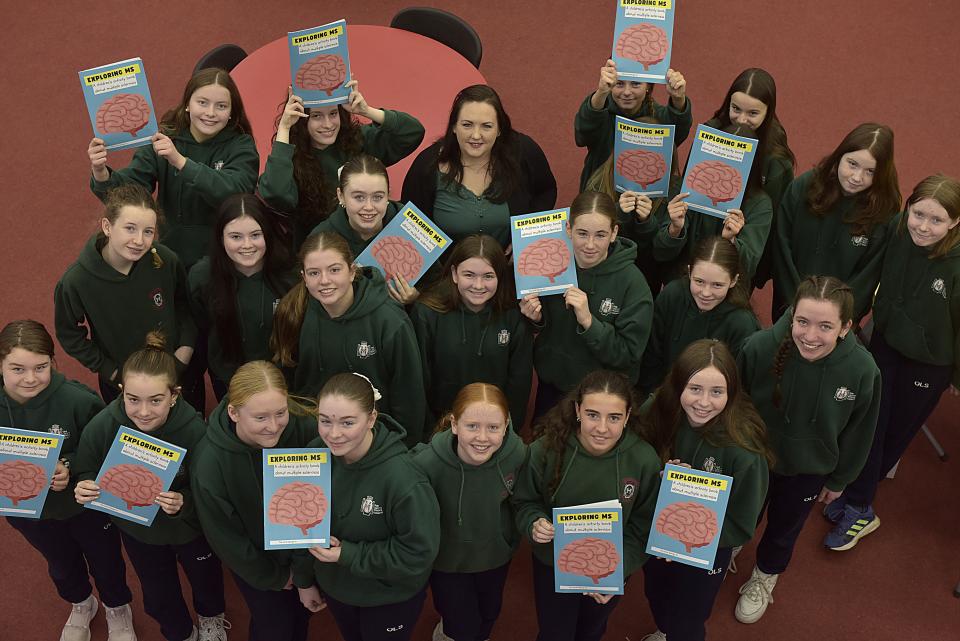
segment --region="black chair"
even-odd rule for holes
[[[194,74],[203,69],[212,67],[224,69],[229,72],[238,64],[247,57],[247,53],[239,46],[232,44],[223,44],[208,52],[199,59],[194,69]]]
[[[410,7],[399,11],[392,19],[390,27],[414,32],[438,41],[459,53],[478,69],[482,56],[482,43],[476,31],[466,22],[454,14],[438,9],[427,7]]]

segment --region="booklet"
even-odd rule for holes
[[[612,58],[616,64],[618,78],[625,81],[665,83],[667,71],[670,67],[670,61],[673,41],[675,0],[618,0],[614,34]]]
[[[616,116],[616,127],[614,137],[614,154],[615,158],[614,179],[616,190],[620,192],[631,191],[655,197],[668,195],[674,148],[674,125],[655,125],[637,122],[621,116]]]
[[[42,511],[65,437],[60,434],[4,427],[0,427],[0,515],[13,516],[35,519],[39,519]]]
[[[646,550],[648,554],[709,570],[713,568],[727,505],[733,481],[732,477],[671,464],[667,464],[664,470]]]
[[[567,231],[569,208],[553,210],[511,217],[511,237],[514,259],[514,272],[518,299],[528,294],[548,295],[561,293],[571,286],[577,286],[577,276],[572,243]]]
[[[151,526],[160,508],[155,499],[160,492],[168,491],[181,466],[187,450],[136,430],[121,425],[94,482],[100,487],[100,498],[84,505],[89,508],[145,526]]]
[[[728,209],[740,209],[756,152],[757,140],[731,134],[700,124],[697,129],[680,190],[691,193],[686,202],[690,208],[715,217],[726,218]]]
[[[78,72],[90,120],[96,137],[103,139],[107,150],[131,148],[151,144],[151,138],[158,130],[156,114],[154,110],[142,60],[138,57]]]
[[[395,276],[403,277],[409,284],[414,285],[438,259],[451,243],[452,239],[410,201],[401,210],[381,231],[355,260],[356,265],[377,267],[389,279]]]
[[[347,37],[346,21],[342,19],[332,23],[298,31],[288,32],[288,41],[293,92],[302,98],[306,108],[328,105],[334,105],[347,102],[350,90],[343,85],[351,79]]]
[[[554,537],[554,561],[555,593],[575,593],[594,592],[608,594],[623,594],[624,567],[622,508],[618,500],[601,502],[553,509]]]
[[[329,448],[276,448],[262,450],[263,486],[264,550],[319,547],[330,548],[331,500],[331,460]]]

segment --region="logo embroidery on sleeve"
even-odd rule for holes
[[[947,299],[946,286],[944,280],[941,278],[937,278],[931,283],[931,288],[933,292],[939,295],[945,300]]]
[[[856,394],[848,388],[841,386],[836,390],[834,398],[837,401],[854,401],[856,398]]]
[[[357,346],[357,356],[364,359],[368,358],[376,354],[377,352],[376,348],[371,344],[370,344],[365,341],[361,341]]]

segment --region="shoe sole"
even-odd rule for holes
[[[743,615],[737,608],[735,611],[735,617],[738,622],[745,624],[752,624],[758,622],[762,618],[766,611],[766,607],[765,607],[757,613],[756,613],[751,616]]]
[[[880,525],[880,518],[875,516],[874,519],[855,535],[853,537],[849,542],[842,546],[836,547],[828,547],[828,549],[835,551],[846,551],[856,546],[859,540],[878,529]]]

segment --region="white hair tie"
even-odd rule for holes
[[[354,372],[353,371],[353,375],[363,378],[369,384],[371,388],[373,393],[373,397],[375,402],[381,400],[382,396],[378,389],[374,386],[371,380],[366,376],[360,373]]]

